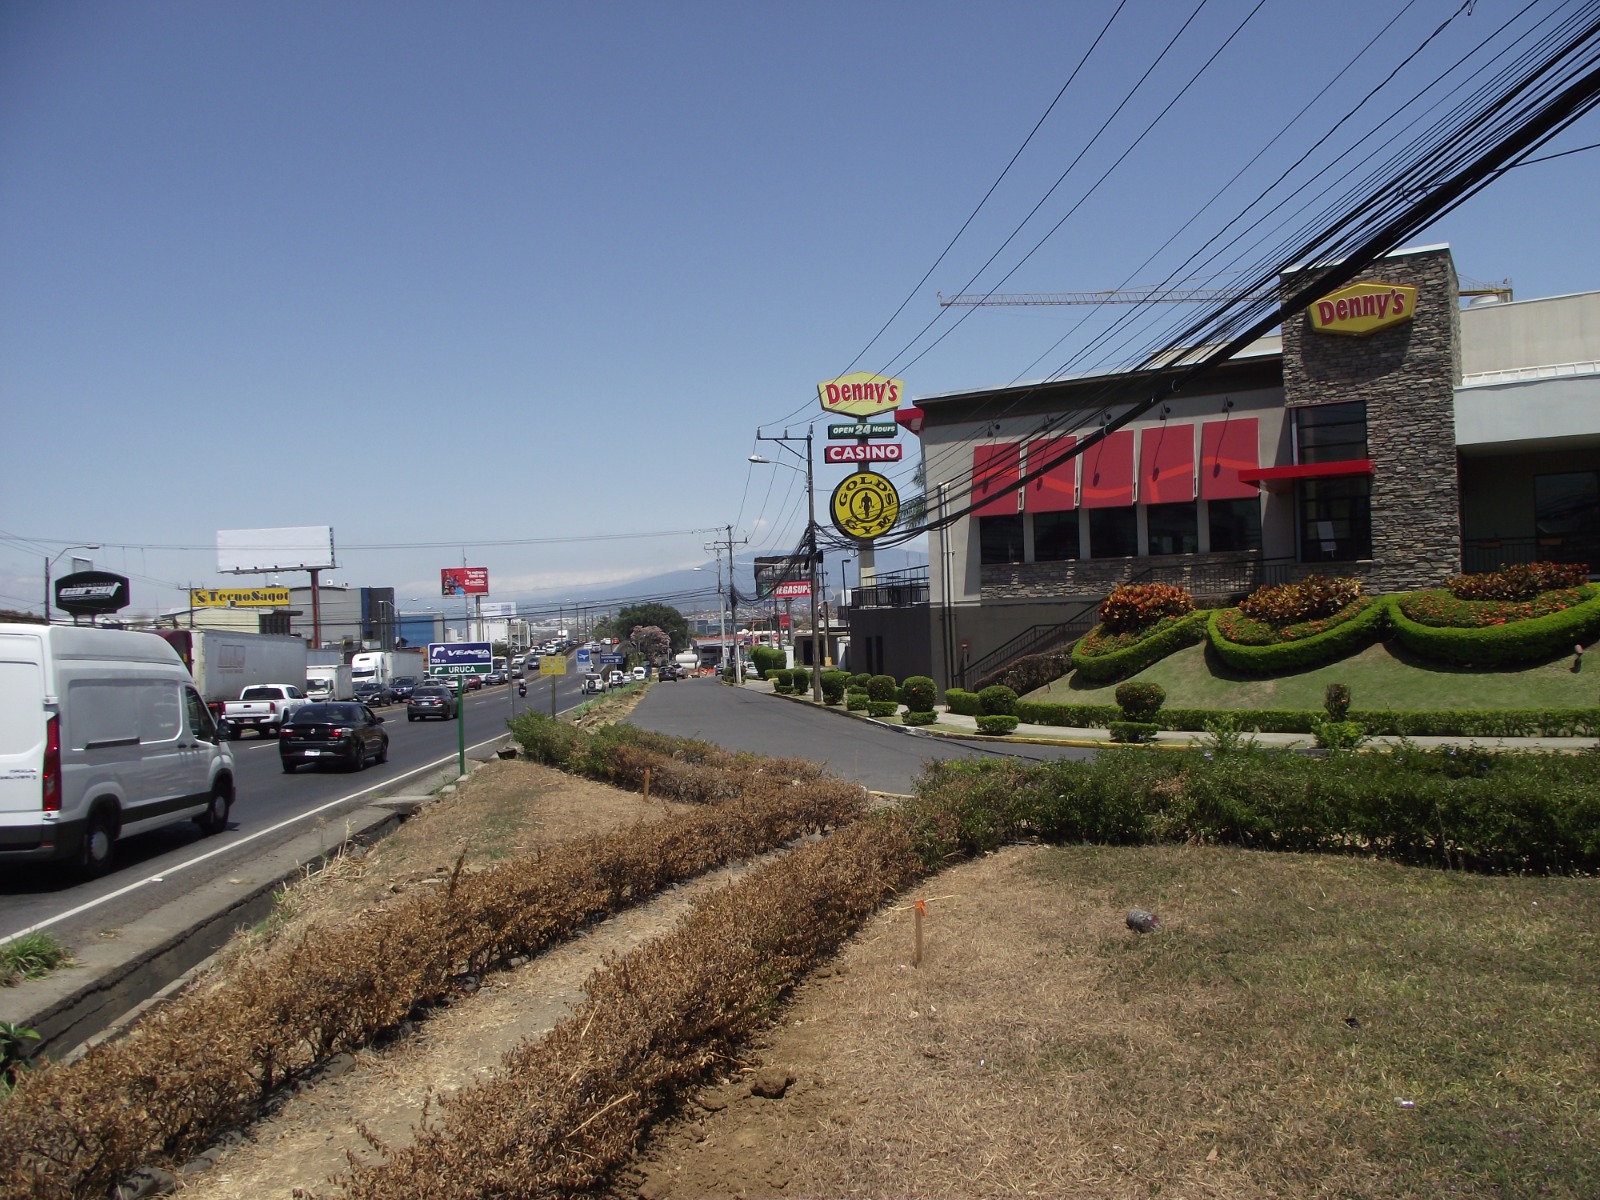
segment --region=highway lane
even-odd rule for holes
[[[117,927],[217,878],[248,876],[251,860],[311,828],[326,827],[330,843],[337,840],[340,816],[385,795],[401,794],[451,765],[457,752],[458,728],[456,721],[408,721],[403,704],[375,710],[383,717],[390,740],[389,762],[355,773],[340,768],[302,769],[291,775],[282,772],[274,739],[248,734],[233,743],[237,797],[226,832],[206,838],[192,822],[183,822],[118,842],[114,868],[100,879],[85,881],[68,867],[14,865],[0,872],[0,941],[40,924],[68,945],[114,935]],[[505,731],[506,718],[529,707],[549,713],[550,683],[533,674],[526,699],[517,697],[515,683],[468,693],[464,708],[466,741],[474,758],[486,758]],[[555,676],[558,712],[582,703],[580,675]]]

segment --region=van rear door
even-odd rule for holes
[[[49,714],[44,705],[43,638],[29,634],[13,635],[0,635],[0,813],[41,813],[45,741]]]

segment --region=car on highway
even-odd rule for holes
[[[458,709],[455,689],[437,682],[417,685],[407,703],[408,722],[431,717],[448,720],[456,717]]]
[[[644,665],[639,665],[632,668],[632,679],[636,681],[646,681],[649,677],[649,667]]]
[[[353,685],[354,700],[359,703],[379,707],[386,706],[394,702],[395,697],[390,687],[371,680],[366,680]]]
[[[659,681],[676,681],[682,678],[682,672],[680,668],[674,664],[665,664],[658,669],[657,676]]]
[[[582,685],[582,692],[587,693],[603,693],[606,689],[606,683],[600,673],[591,671],[585,674]]]
[[[628,677],[619,669],[612,669],[607,677],[607,686],[613,688],[620,687],[630,681]]]
[[[495,686],[503,684],[507,681],[507,677],[504,672],[497,670],[493,670],[482,677],[484,686]]]
[[[309,703],[299,709],[281,724],[278,734],[280,760],[284,773],[292,773],[303,763],[339,763],[353,770],[362,770],[369,762],[382,763],[388,759],[388,734],[381,727],[385,721],[362,702]]]
[[[484,686],[484,677],[479,675],[468,675],[464,677],[466,689],[470,691],[482,690]]]
[[[411,676],[400,676],[393,679],[389,686],[393,697],[396,702],[408,700],[412,692],[419,682],[418,678]]]

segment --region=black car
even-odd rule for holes
[[[374,681],[364,681],[354,685],[353,692],[356,702],[373,706],[386,706],[394,702],[395,698],[390,688]]]
[[[401,676],[394,679],[388,686],[395,702],[407,701],[420,680],[415,677],[407,676]]]
[[[448,720],[457,716],[457,699],[453,690],[438,684],[419,684],[413,691],[407,705],[408,722],[428,717],[435,717]]]
[[[385,763],[388,755],[388,735],[379,727],[385,722],[364,704],[349,702],[309,704],[301,707],[279,727],[279,747],[281,764],[285,773],[292,773],[303,763],[340,762],[354,770],[361,770],[370,762]]]
[[[658,681],[676,681],[681,678],[681,674],[680,669],[674,664],[665,664],[658,669],[657,675]]]

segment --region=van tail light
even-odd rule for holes
[[[59,812],[62,804],[62,789],[59,715],[51,715],[47,721],[47,728],[43,769],[42,792],[43,810],[47,812]]]

